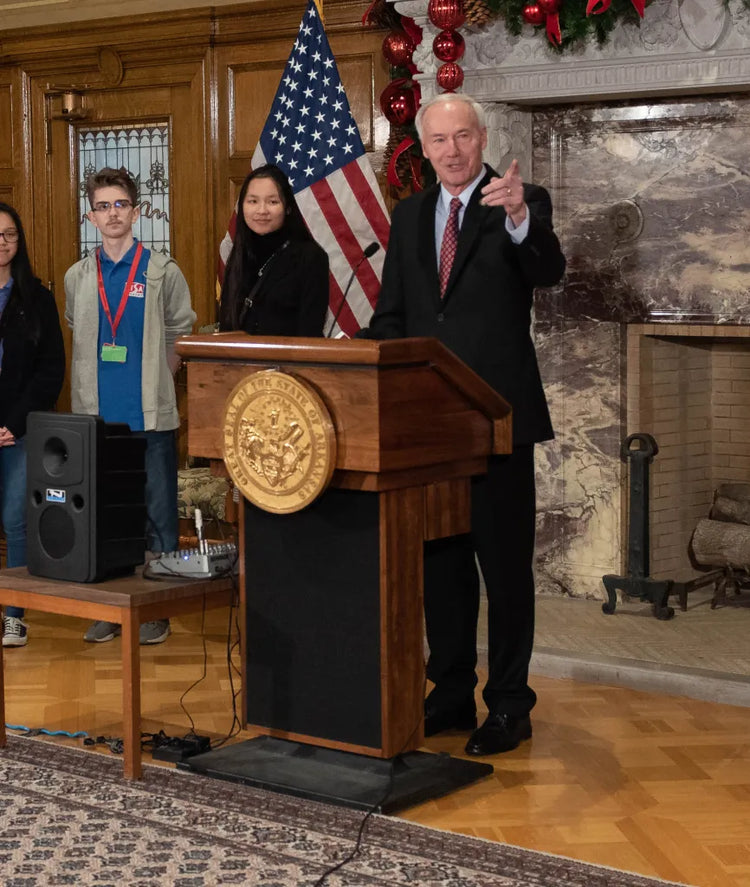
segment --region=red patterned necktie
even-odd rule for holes
[[[460,198],[454,197],[450,203],[450,210],[443,236],[440,253],[439,270],[440,294],[442,300],[445,294],[453,262],[456,254],[459,230],[458,219],[462,204]]]

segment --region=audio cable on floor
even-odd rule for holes
[[[84,738],[89,736],[85,731],[71,732],[61,730],[49,730],[45,728],[33,728],[23,725],[15,725],[6,723],[5,728],[9,730],[18,731],[27,736],[35,736],[39,735],[54,736],[62,736],[68,738]]]

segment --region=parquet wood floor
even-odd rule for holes
[[[404,812],[403,817],[419,823],[703,887],[750,887],[750,709],[541,677],[533,680],[540,699],[533,716],[534,738],[515,751],[492,759],[496,773],[478,784]],[[119,641],[93,646],[81,641],[86,626],[82,621],[30,612],[30,644],[25,648],[6,650],[7,723],[116,736],[120,734]],[[182,735],[191,727],[178,699],[204,673],[200,615],[173,622],[173,634],[165,644],[142,650],[144,731]],[[231,692],[227,669],[228,610],[216,610],[206,614],[207,676],[183,701],[198,731],[219,738],[231,727]],[[426,749],[461,755],[466,736],[446,733],[427,741]]]

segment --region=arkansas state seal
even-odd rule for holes
[[[300,510],[313,502],[325,489],[330,481],[336,463],[336,441],[333,423],[324,403],[310,384],[290,374],[274,370],[258,371],[242,380],[229,395],[224,412],[223,435],[224,460],[232,480],[246,498],[260,508],[273,513],[288,513]]]

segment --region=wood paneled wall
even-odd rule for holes
[[[0,200],[13,205],[26,217],[30,208],[30,201],[25,197],[22,185],[28,165],[24,150],[25,141],[24,134],[24,109],[23,80],[18,71],[7,67],[0,67]]]
[[[168,118],[171,123],[170,179],[173,253],[190,284],[199,325],[214,320],[216,258],[238,188],[249,169],[252,154],[294,40],[304,8],[302,0],[261,1],[252,5],[213,7],[137,17],[117,18],[0,32],[0,198],[16,206],[24,220],[37,274],[53,286],[61,311],[64,307],[63,275],[77,257],[78,220],[75,125],[126,123]],[[375,131],[386,133],[376,99],[390,76],[381,49],[384,32],[363,28],[360,21],[367,4],[329,1],[325,3],[326,27],[353,112],[368,150],[383,149],[375,140]],[[85,119],[73,120],[63,114],[61,91],[80,91]]]

